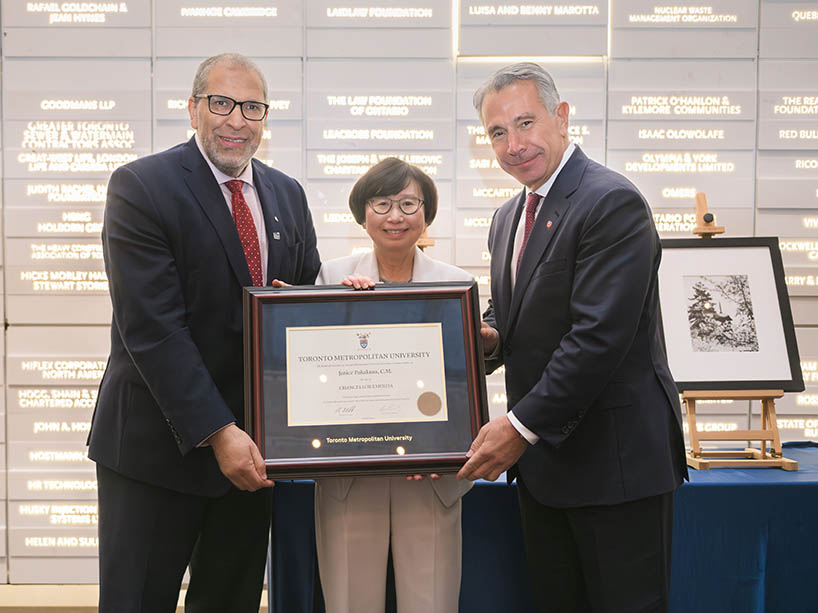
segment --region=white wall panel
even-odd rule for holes
[[[485,242],[494,209],[519,193],[520,185],[500,168],[472,104],[472,93],[499,65],[531,57],[552,71],[562,99],[570,104],[569,138],[593,158],[627,175],[646,195],[661,237],[687,237],[695,223],[693,197],[701,190],[729,236],[779,236],[807,389],[777,403],[784,438],[818,438],[818,89],[818,11],[813,0],[727,0],[670,4],[653,0],[603,0],[526,2],[378,0],[355,4],[338,0],[131,0],[109,3],[38,3],[2,1],[0,50],[3,238],[0,311],[9,327],[0,361],[0,481],[0,578],[7,562],[11,582],[96,582],[96,481],[92,463],[85,458],[85,441],[108,348],[111,311],[99,240],[108,178],[116,166],[191,138],[187,102],[196,65],[208,55],[233,50],[257,60],[268,82],[270,111],[257,158],[300,180],[308,194],[323,259],[367,251],[372,243],[347,210],[348,193],[357,178],[383,157],[397,156],[425,169],[439,186],[439,212],[429,231],[431,256],[460,265],[476,277],[482,307],[490,295],[490,256]],[[699,407],[704,430],[747,428],[750,410],[747,402],[713,402]],[[496,416],[507,410],[502,371],[488,377],[489,411]]]

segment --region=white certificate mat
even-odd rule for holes
[[[415,324],[286,327],[288,426],[338,425],[448,421],[441,323],[419,323]]]

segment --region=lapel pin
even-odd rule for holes
[[[274,240],[280,240],[280,233],[278,232],[273,232],[272,236]]]
[[[552,221],[550,220],[548,220],[546,224],[546,228],[549,229],[550,229],[552,225]]]

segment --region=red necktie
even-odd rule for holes
[[[523,239],[516,263],[517,270],[519,270],[520,263],[528,240],[534,223],[537,206],[541,198],[541,196],[535,192],[530,192],[527,197],[525,212],[525,223]]]
[[[243,248],[254,287],[263,285],[263,281],[258,234],[249,208],[242,192],[243,180],[230,180],[224,183],[232,194],[232,213]]]

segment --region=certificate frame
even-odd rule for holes
[[[371,290],[356,290],[343,285],[244,288],[245,427],[261,452],[269,478],[280,479],[387,474],[440,473],[455,472],[465,463],[468,446],[489,418],[480,328],[481,322],[477,284],[471,281],[397,284],[379,284]],[[308,339],[316,331],[330,340],[350,329],[355,351],[367,350],[368,336],[382,328],[416,337],[414,326],[422,326],[440,338],[439,382],[429,377],[442,393],[443,417],[349,423],[304,422],[304,382],[314,379],[299,379],[298,412],[303,416],[291,421],[291,373],[305,370],[297,361],[287,362],[295,355],[289,343],[295,332]],[[318,353],[334,344],[311,341],[303,344],[315,347]],[[385,375],[387,381],[402,383],[407,377]],[[319,403],[324,389],[314,386],[315,403]],[[409,362],[400,362],[410,373],[415,366]],[[325,410],[324,404],[316,404],[315,413]],[[380,355],[408,355],[398,351]],[[423,412],[418,395],[418,409]]]
[[[663,332],[670,369],[679,391],[696,390],[760,390],[781,389],[787,392],[803,392],[804,385],[792,315],[777,237],[737,237],[710,239],[662,239],[663,256],[659,271],[659,291]]]

